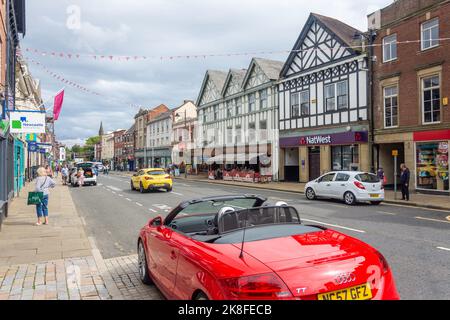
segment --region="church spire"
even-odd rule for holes
[[[102,121],[100,127],[99,132],[99,136],[103,136],[104,134],[103,126]]]

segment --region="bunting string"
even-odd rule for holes
[[[123,61],[127,62],[132,61],[155,60],[195,59],[203,59],[217,57],[250,56],[266,55],[287,54],[295,53],[300,54],[306,54],[315,51],[322,51],[325,49],[318,47],[294,50],[257,51],[253,52],[219,53],[211,54],[210,53],[186,55],[173,55],[157,56],[135,55],[130,55],[126,56],[122,55],[104,54],[93,54],[73,53],[53,51],[48,51],[27,47],[22,50],[28,53],[48,57],[63,59],[76,60],[84,58],[88,58],[100,61]],[[352,46],[342,46],[330,48],[333,49],[348,49],[357,50],[362,48],[379,47],[383,46],[382,42],[374,44],[363,44]],[[398,45],[418,44],[424,40],[418,40],[408,40],[394,42]],[[450,41],[450,38],[439,38],[437,39],[429,39],[432,41],[437,41],[441,42]]]
[[[64,84],[72,87],[83,92],[91,94],[96,96],[100,96],[110,101],[119,102],[117,103],[133,106],[131,107],[139,108],[142,106],[140,105],[109,96],[109,95],[102,94],[98,92],[88,88],[76,82],[72,81],[57,73],[52,71],[40,62],[34,59],[29,57],[21,56],[25,61],[34,65],[38,66],[45,72],[54,78],[54,79],[59,81]]]

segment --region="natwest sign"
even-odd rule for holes
[[[309,136],[300,138],[300,145],[317,145],[328,144],[332,144],[332,137],[329,135],[318,135],[316,136]]]
[[[280,138],[280,147],[283,148],[303,146],[326,145],[342,145],[349,144],[366,143],[368,140],[368,135],[367,131],[356,131],[358,132],[348,131],[350,132],[345,132],[329,134],[322,134],[306,136],[294,137],[288,137]]]

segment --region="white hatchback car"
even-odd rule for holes
[[[308,182],[305,187],[305,195],[308,200],[313,200],[319,197],[345,200],[345,204],[352,205],[357,202],[368,201],[374,205],[379,205],[384,199],[385,194],[382,181],[374,174],[365,172],[345,171],[340,171],[336,172],[330,172],[322,176],[315,180]]]

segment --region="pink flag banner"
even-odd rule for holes
[[[54,101],[54,105],[53,112],[54,120],[58,120],[62,107],[63,102],[64,98],[64,89],[63,89],[55,96]]]

